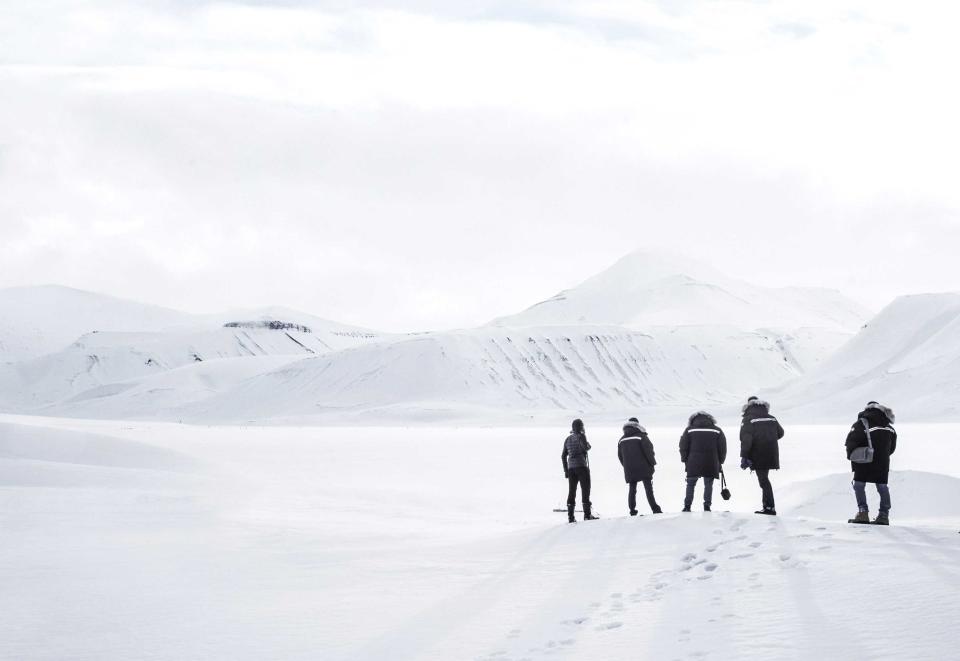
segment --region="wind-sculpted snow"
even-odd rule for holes
[[[207,401],[185,408],[184,415],[192,419],[244,420],[312,416],[344,417],[370,415],[388,418],[418,415],[436,418],[472,418],[493,420],[507,414],[516,417],[528,412],[563,411],[620,412],[642,407],[695,407],[735,400],[763,383],[777,383],[798,375],[798,367],[789,360],[776,340],[761,334],[720,327],[691,327],[640,332],[614,327],[556,327],[520,329],[492,329],[430,334],[390,343],[380,343],[296,362],[247,381]]]
[[[683,424],[648,428],[659,459],[653,483],[665,514],[628,517],[623,473],[616,456],[620,427],[589,424],[594,505],[603,518],[571,525],[551,509],[567,491],[558,456],[566,426],[547,428],[217,426],[0,417],[0,657],[13,660],[211,659],[237,661],[485,660],[598,659],[762,659],[772,661],[879,659],[938,661],[956,658],[956,623],[960,617],[960,551],[956,491],[960,468],[956,455],[941,452],[960,432],[957,425],[903,425],[903,451],[893,456],[891,527],[847,525],[855,506],[842,445],[844,426],[787,427],[781,469],[774,477],[779,517],[753,515],[761,495],[754,475],[728,467],[732,500],[714,502],[714,512],[678,513],[684,483],[675,445]]]
[[[879,400],[891,405],[901,419],[955,419],[960,413],[960,293],[905,296],[898,298],[871,320],[861,332],[820,366],[795,383],[775,394],[791,409],[791,415],[808,419],[851,418],[868,400]]]
[[[109,415],[128,416],[130,404],[104,407],[102,400],[139,387],[144,380],[154,379],[152,385],[140,395],[164,392],[155,403],[157,410],[167,403],[179,405],[194,398],[210,395],[218,390],[198,391],[193,387],[196,374],[207,374],[209,379],[224,381],[217,373],[246,378],[276,367],[284,362],[257,360],[272,357],[302,357],[326,353],[368,341],[367,339],[324,332],[300,332],[290,329],[217,328],[211,331],[146,333],[121,333],[99,332],[87,334],[62,351],[12,365],[0,366],[0,405],[12,410],[27,411],[58,404],[83,416],[84,407],[76,404],[83,401],[101,400],[97,407]],[[242,367],[233,362],[228,366],[217,361],[249,357],[250,362]],[[186,366],[210,362],[210,369],[177,371]],[[150,409],[149,396],[144,396],[134,408]],[[178,372],[160,381],[155,379],[172,371]]]

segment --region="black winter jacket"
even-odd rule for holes
[[[623,434],[618,444],[618,457],[623,467],[626,483],[638,482],[652,478],[656,463],[653,445],[646,431],[641,425],[631,424],[623,426]]]
[[[784,431],[777,419],[769,414],[769,405],[766,401],[757,400],[744,407],[740,433],[741,450],[739,456],[750,460],[754,469],[763,470],[780,469],[778,440],[783,437]]]
[[[892,410],[881,405],[871,405],[859,414],[858,419],[851,428],[846,440],[846,449],[848,460],[852,451],[857,447],[867,446],[867,430],[860,419],[865,419],[869,427],[870,436],[874,449],[874,459],[870,464],[851,463],[855,481],[888,484],[890,457],[896,450],[897,434],[891,423],[895,420]]]
[[[707,477],[718,478],[721,467],[726,458],[727,449],[725,436],[723,432],[717,425],[713,416],[705,412],[697,412],[690,417],[688,426],[681,437],[679,445],[681,460],[686,466],[686,473],[688,477]]]
[[[570,469],[589,466],[588,458],[587,454],[591,447],[586,438],[585,434],[578,432],[571,432],[565,440],[561,457],[565,473]]]

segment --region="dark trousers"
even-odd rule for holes
[[[642,480],[648,504],[652,512],[656,513],[661,510],[655,499],[652,483],[652,478]],[[629,482],[628,499],[628,505],[631,512],[636,511],[637,481]]]
[[[771,510],[775,510],[775,505],[772,485],[769,479],[769,469],[756,469],[756,472],[759,484],[762,490],[762,504],[764,509]]]
[[[686,479],[686,494],[684,502],[684,508],[689,509],[692,504],[696,485],[700,478],[688,476]],[[704,477],[704,506],[709,508],[712,504],[712,490],[715,477]]]
[[[876,487],[880,496],[879,512],[882,514],[888,514],[891,508],[891,500],[888,485],[877,483]],[[853,485],[854,489],[859,511],[864,512],[868,511],[868,506],[865,487],[867,483],[854,480]]]
[[[590,496],[591,482],[589,467],[578,467],[568,469],[568,496],[567,503],[569,512],[572,512],[575,506],[577,486],[579,482],[580,487],[583,507],[585,515],[590,514],[591,510]]]

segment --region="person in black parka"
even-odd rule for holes
[[[592,514],[592,506],[590,500],[591,480],[589,467],[588,452],[591,448],[586,438],[584,425],[581,419],[575,419],[572,424],[572,430],[565,440],[561,457],[565,476],[568,480],[568,497],[567,502],[568,522],[575,522],[574,514],[577,485],[580,485],[581,495],[584,513],[584,520],[592,520],[596,518]]]
[[[745,470],[749,468],[756,472],[762,492],[762,510],[757,511],[757,514],[776,515],[774,496],[769,477],[769,470],[779,470],[779,439],[783,437],[784,431],[778,420],[769,413],[770,404],[754,396],[748,399],[742,410],[743,415],[740,432],[741,450],[741,468]]]
[[[858,523],[870,523],[865,487],[867,482],[875,483],[880,496],[879,514],[873,523],[888,526],[891,503],[888,484],[890,461],[890,456],[895,452],[897,443],[897,434],[892,425],[895,419],[894,413],[891,409],[872,400],[859,415],[849,432],[845,443],[848,460],[854,449],[872,444],[874,451],[873,461],[866,463],[851,463],[853,474],[853,484],[859,512],[852,521]]]
[[[645,429],[641,426],[636,418],[630,418],[623,426],[623,434],[618,443],[618,458],[623,467],[625,480],[629,486],[628,493],[628,508],[631,516],[637,516],[636,501],[637,483],[642,482],[645,490],[647,501],[653,513],[658,514],[663,512],[655,500],[652,483],[656,463],[653,445]]]
[[[711,511],[713,481],[719,477],[721,469],[726,457],[727,448],[725,435],[717,425],[714,417],[706,412],[700,411],[690,416],[687,427],[680,439],[679,447],[681,459],[686,468],[686,492],[683,511],[688,513],[691,507],[697,482],[701,476],[704,480],[704,511]]]

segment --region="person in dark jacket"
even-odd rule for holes
[[[630,418],[623,426],[623,434],[618,443],[618,457],[624,469],[625,482],[629,485],[628,494],[628,508],[631,516],[637,516],[636,502],[637,482],[643,482],[647,500],[653,514],[663,513],[654,496],[652,481],[656,463],[653,445],[646,431],[639,423],[637,418]]]
[[[779,439],[783,437],[784,431],[778,420],[769,413],[770,405],[766,402],[754,396],[748,399],[742,410],[743,416],[740,430],[741,452],[741,468],[755,470],[762,493],[762,509],[757,511],[756,514],[776,515],[775,502],[771,483],[769,479],[769,470],[779,470]]]
[[[888,484],[890,461],[890,456],[895,452],[897,443],[897,434],[892,425],[895,419],[894,413],[891,409],[872,400],[858,416],[858,420],[852,426],[846,440],[846,450],[848,460],[856,448],[872,445],[874,450],[873,460],[868,463],[851,463],[853,474],[853,485],[858,507],[858,514],[851,521],[857,523],[870,523],[868,505],[865,488],[867,482],[875,483],[880,496],[879,514],[872,523],[889,526],[889,514],[891,503]]]
[[[565,440],[561,457],[565,475],[568,480],[568,497],[567,502],[568,522],[575,522],[574,514],[577,485],[580,485],[584,514],[584,520],[592,520],[598,518],[592,515],[592,506],[590,500],[591,483],[589,466],[588,453],[591,447],[586,438],[584,425],[581,419],[575,419],[572,424],[572,430]]]
[[[725,461],[727,449],[725,436],[722,430],[717,426],[715,418],[707,412],[700,411],[690,416],[687,427],[680,439],[679,447],[681,459],[686,468],[686,492],[683,511],[688,513],[691,507],[697,482],[702,477],[704,481],[704,511],[711,512],[713,481],[719,477],[722,465]]]

